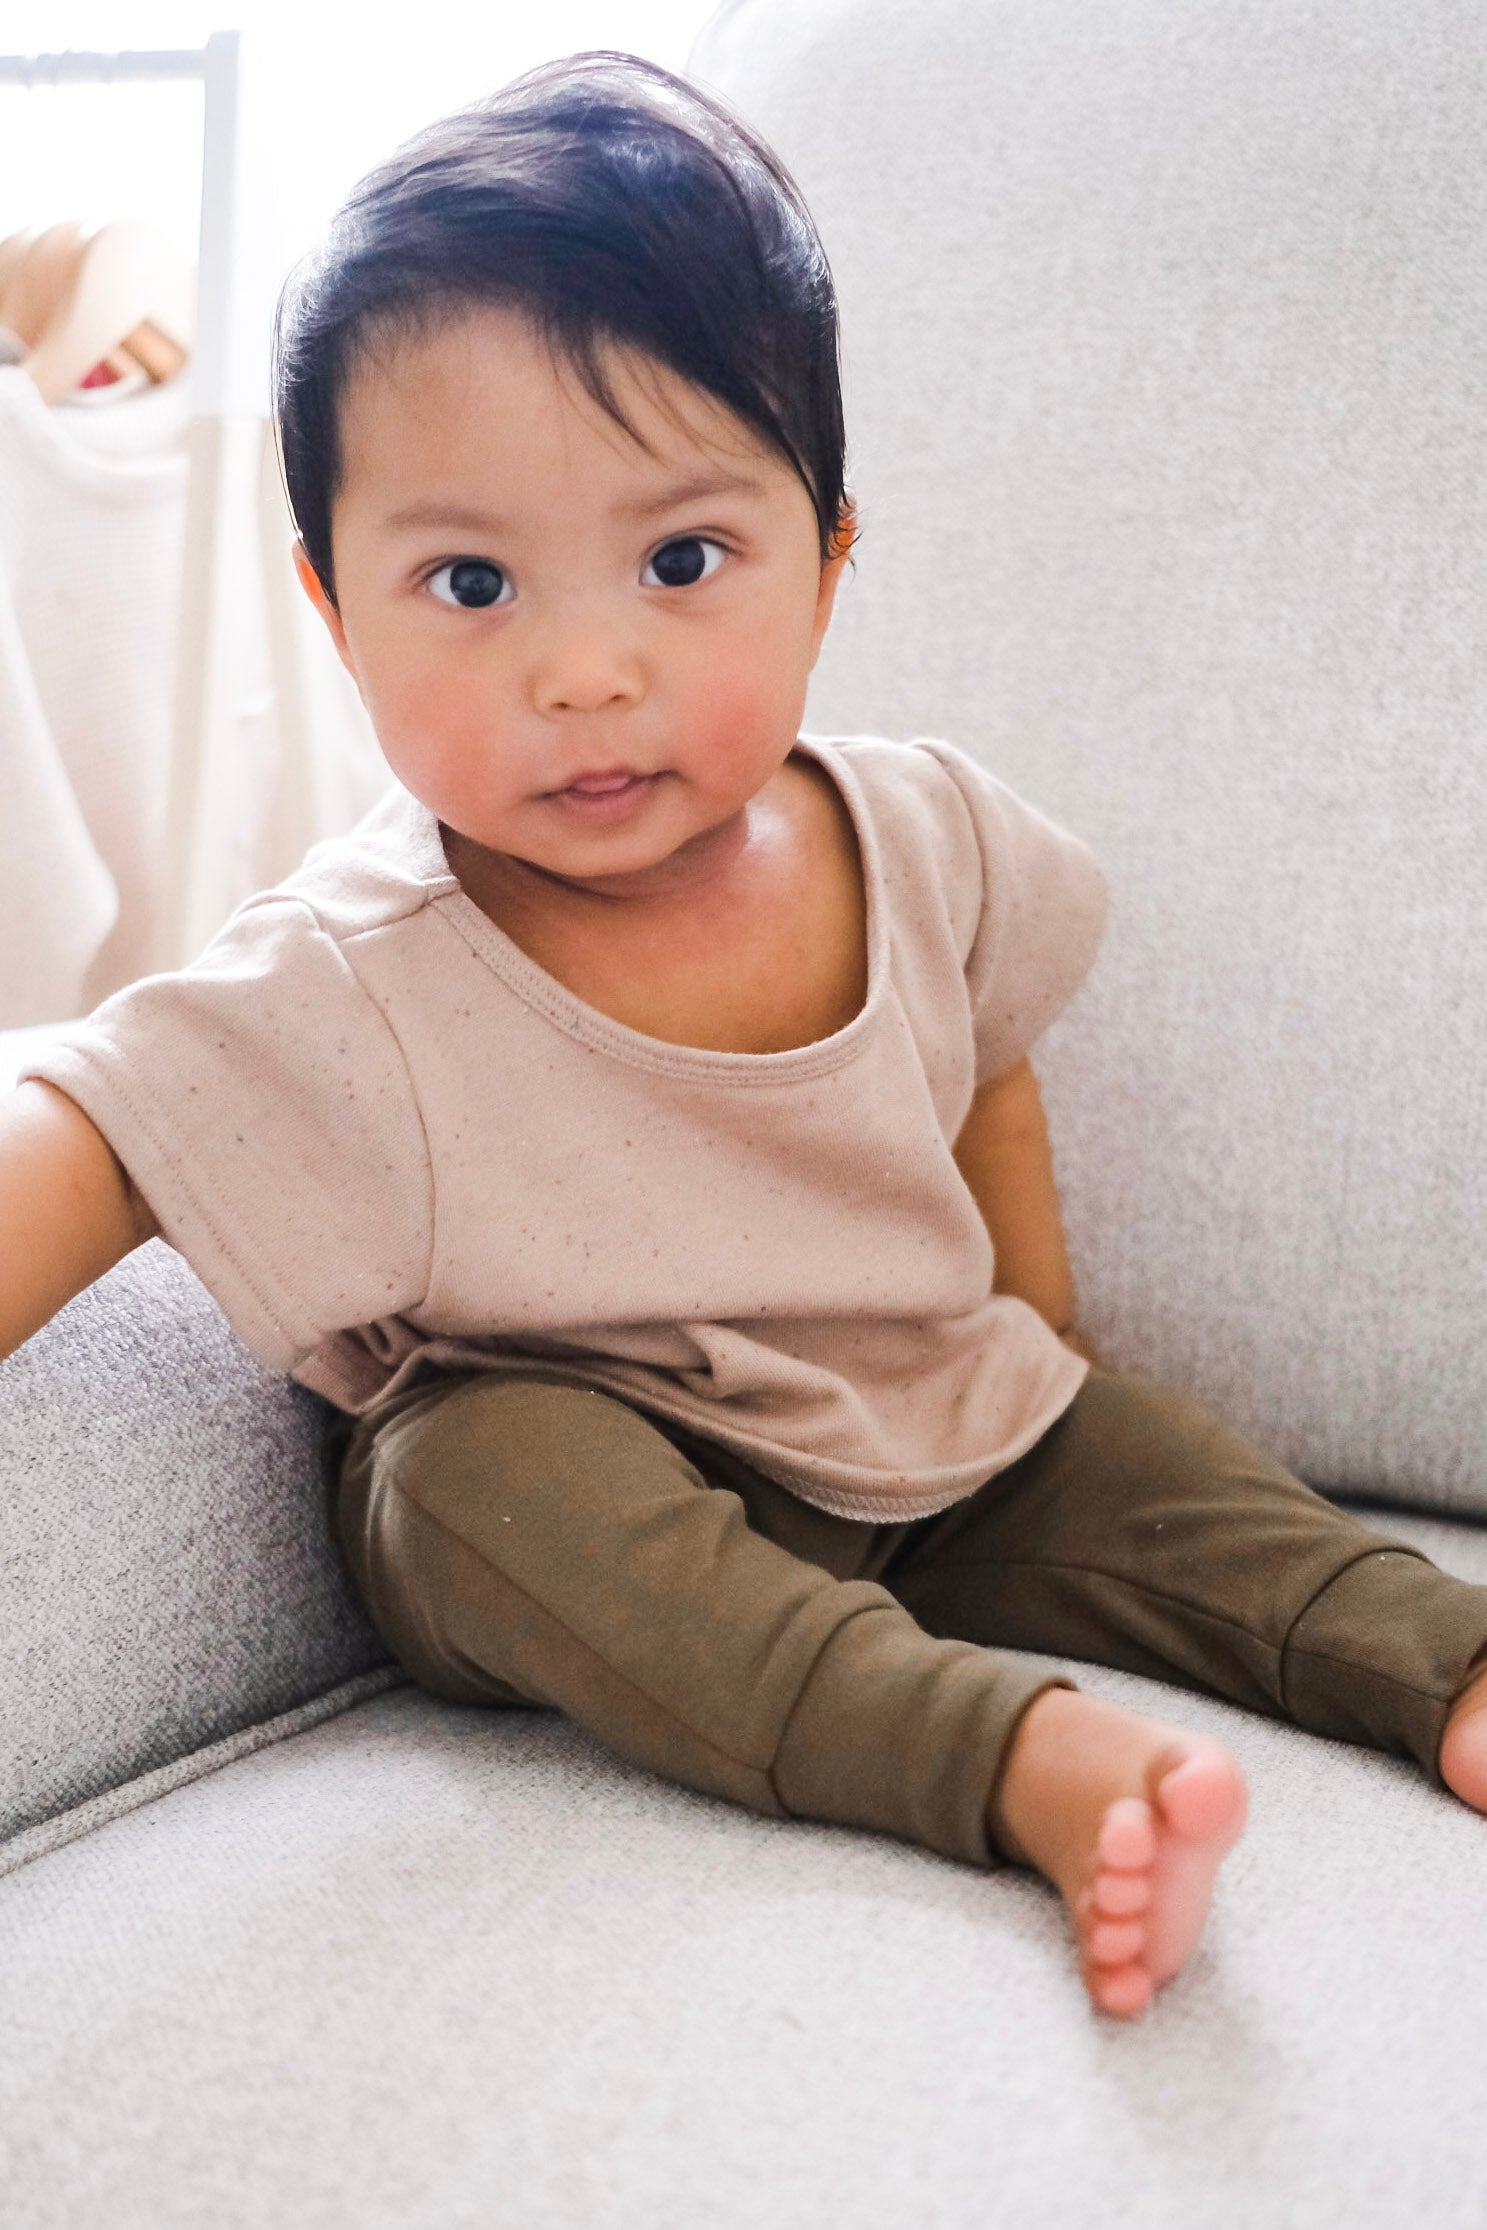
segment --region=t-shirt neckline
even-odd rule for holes
[[[795,745],[823,766],[845,800],[856,833],[866,895],[868,987],[862,1007],[850,1022],[829,1036],[803,1046],[761,1053],[718,1050],[675,1044],[636,1030],[586,1003],[532,959],[473,902],[450,868],[437,815],[414,799],[424,853],[438,886],[429,896],[477,954],[528,1003],[572,1037],[627,1064],[675,1076],[725,1079],[733,1083],[799,1081],[825,1073],[857,1057],[875,1024],[884,999],[889,960],[880,847],[860,780],[843,755],[822,738],[799,735]]]

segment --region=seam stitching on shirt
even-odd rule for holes
[[[492,944],[489,950],[483,949],[478,924],[460,919],[461,909],[435,901],[436,910],[472,953],[525,1005],[559,1031],[569,1042],[632,1067],[647,1070],[681,1082],[736,1084],[756,1088],[810,1082],[859,1058],[866,1039],[860,1032],[844,1047],[828,1045],[824,1055],[781,1069],[769,1065],[762,1073],[753,1062],[791,1061],[794,1054],[816,1053],[817,1048],[795,1048],[778,1055],[738,1055],[696,1048],[675,1048],[676,1056],[691,1054],[692,1058],[669,1058],[645,1047],[610,1042],[606,1035],[590,1034],[583,1018],[574,1016],[544,984],[524,977],[518,982],[508,971],[507,957]],[[867,1014],[866,1008],[848,1028],[853,1032]]]
[[[254,1252],[255,1271],[250,1271],[240,1246],[230,1234],[226,1203],[204,1169],[199,1187],[189,1179],[166,1142],[165,1108],[144,1077],[138,1078],[138,1092],[148,1104],[148,1112],[112,1067],[83,1042],[63,1045],[60,1049],[99,1073],[136,1120],[162,1159],[172,1164],[175,1181],[277,1333],[297,1357],[314,1350],[324,1338],[297,1296],[279,1280],[271,1263]],[[316,933],[325,937],[365,1001],[382,1022],[396,1048],[420,1124],[431,1203],[429,1264],[425,1280],[425,1298],[432,1271],[433,1183],[427,1136],[402,1044],[334,936],[323,927],[311,903],[298,895],[264,892],[247,901],[238,911],[269,904],[298,907],[309,919]],[[301,1327],[296,1330],[288,1318],[297,1316]]]
[[[867,887],[869,994],[862,1010],[845,1029],[817,1046],[791,1048],[772,1054],[741,1054],[683,1047],[655,1052],[644,1036],[600,1016],[607,1028],[594,1029],[546,984],[519,947],[508,955],[492,925],[460,888],[428,901],[473,954],[528,1006],[570,1040],[616,1061],[684,1082],[724,1081],[755,1087],[809,1082],[859,1059],[879,1011],[894,1001],[892,925],[886,864],[873,813],[873,802],[855,767],[846,767],[862,804],[861,827],[843,781],[830,775],[854,823]],[[879,980],[872,984],[872,966],[877,945],[882,947]],[[825,739],[805,732],[818,757]],[[826,749],[840,757],[834,744]]]
[[[381,1022],[395,1048],[404,1073],[409,1097],[418,1123],[422,1145],[429,1204],[428,1220],[429,1236],[421,1297],[406,1306],[414,1308],[426,1305],[436,1253],[436,1194],[434,1182],[432,1154],[423,1112],[414,1084],[409,1057],[387,1014],[360,975],[345,948],[360,937],[373,934],[394,924],[383,922],[340,938],[323,922],[313,902],[297,893],[265,892],[246,904],[269,903],[298,906],[309,918],[314,931],[332,947],[364,1001]],[[310,1351],[320,1344],[323,1336],[316,1330],[310,1344]],[[422,910],[424,899],[419,901],[402,920]],[[353,1327],[335,1327],[343,1331]]]
[[[280,1286],[267,1262],[257,1276],[250,1271],[224,1224],[224,1204],[209,1179],[204,1180],[205,1198],[178,1164],[173,1172],[176,1182],[278,1334],[295,1352],[306,1345],[269,1298],[269,1291],[280,1291],[292,1310],[298,1306],[293,1295]],[[83,1044],[62,1048],[84,1062],[86,1067],[101,1069],[107,1083],[135,1119],[161,1157],[169,1163],[174,1157],[153,1117],[165,1113],[150,1088],[141,1082],[141,1093],[150,1105],[148,1113],[109,1067]],[[260,1283],[260,1275],[266,1279],[268,1291]]]
[[[343,940],[333,937],[308,901],[296,899],[295,903],[305,905],[317,929],[333,945],[361,995],[379,1019],[395,1047],[404,1072],[409,1096],[418,1123],[423,1152],[428,1198],[428,1242],[422,1293],[418,1301],[407,1304],[410,1309],[427,1305],[437,1251],[437,1195],[434,1177],[432,1152],[424,1114],[414,1082],[411,1063],[402,1041],[389,1016],[362,978],[345,949],[346,945],[374,931],[357,932]]]
[[[424,1292],[418,1301],[407,1304],[411,1308],[426,1304],[435,1256],[436,1202],[432,1160],[427,1131],[407,1055],[388,1018],[360,976],[343,946],[352,939],[341,940],[326,927],[311,900],[297,893],[263,893],[263,899],[298,907],[307,915],[315,933],[325,938],[369,1009],[377,1016],[394,1046],[405,1077],[408,1095],[418,1122],[424,1158],[428,1199],[428,1250],[423,1279]],[[295,1342],[313,1352],[325,1337],[316,1326],[308,1342]],[[337,1326],[333,1331],[344,1331],[354,1327]]]
[[[957,803],[964,821],[969,845],[979,870],[981,889],[970,945],[961,957],[962,974],[964,978],[984,928],[991,927],[996,953],[1000,952],[1005,924],[1006,908],[1003,892],[997,890],[995,908],[988,907],[988,865],[975,813],[952,760],[942,746],[942,740],[926,736],[913,739],[940,769],[944,780]],[[970,987],[967,977],[967,998],[974,1027],[974,1009],[969,997]]]

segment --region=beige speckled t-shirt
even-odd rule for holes
[[[867,897],[868,997],[857,1017],[829,1038],[785,1051],[743,1054],[677,1046],[623,1026],[570,993],[477,908],[448,867],[437,817],[396,783],[349,835],[314,846],[292,876],[243,903],[191,966],[129,985],[74,1025],[22,1071],[65,1089],[106,1136],[176,1246],[256,1356],[359,1416],[432,1366],[523,1371],[600,1388],[722,1443],[806,1500],[847,1518],[897,1522],[945,1509],[1022,1454],[1068,1406],[1089,1368],[1023,1300],[993,1294],[993,1246],[951,1152],[977,1085],[1019,1061],[1091,969],[1107,917],[1107,885],[1092,852],[947,741],[805,736],[798,743],[836,779],[858,832]]]

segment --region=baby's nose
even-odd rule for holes
[[[634,649],[613,629],[597,625],[554,633],[533,655],[532,692],[535,708],[544,714],[568,711],[594,712],[638,702],[645,692],[641,662]]]

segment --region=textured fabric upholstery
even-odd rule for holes
[[[1212,1734],[1232,1748],[1251,1784],[1251,1826],[1224,1869],[1203,1943],[1139,2025],[1100,2022],[1086,2002],[1057,1893],[1023,1869],[990,1877],[886,1836],[815,1822],[770,1820],[631,1767],[553,1712],[462,1708],[406,1687],[208,1777],[0,1880],[0,2216],[28,2230],[735,2230],[1481,2230],[1487,2206],[1480,2033],[1487,1974],[1484,1822],[1427,1785],[1411,1767],[1127,1675],[1070,1664],[1089,1691]],[[1487,1579],[1487,1534],[1456,1523],[1419,1542],[1469,1576]]]
[[[1487,15],[1460,0],[1239,5],[1213,0],[731,0],[705,26],[690,63],[763,131],[793,168],[820,224],[842,297],[849,468],[865,530],[811,686],[807,726],[949,737],[1091,843],[1112,878],[1112,922],[1095,973],[1034,1056],[1049,1105],[1085,1322],[1112,1360],[1187,1387],[1315,1483],[1447,1508],[1487,1510],[1487,865],[1487,601],[1481,587],[1487,492],[1480,456],[1487,399]]]
[[[259,1725],[320,1699],[322,1710],[360,1699],[362,1676],[391,1661],[344,1576],[326,1522],[326,1403],[256,1364],[180,1256],[153,1240],[72,1303],[0,1366],[0,1697],[0,1871],[5,1841],[235,1735],[245,1747]]]

